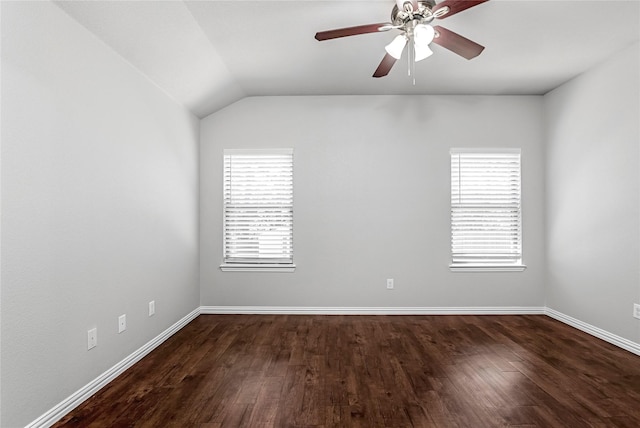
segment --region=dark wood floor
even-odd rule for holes
[[[541,316],[316,316],[202,315],[54,426],[59,427],[425,427],[640,427],[640,358],[547,317]]]

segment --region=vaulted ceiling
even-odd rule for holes
[[[640,0],[613,1],[575,0],[557,1],[493,0],[436,22],[486,47],[481,56],[469,61],[438,46],[433,46],[434,55],[415,65],[415,84],[407,75],[406,55],[401,58],[387,77],[374,79],[371,75],[384,55],[384,47],[397,34],[397,30],[318,42],[313,38],[316,31],[388,21],[395,0],[216,1],[57,1],[58,6],[138,69],[163,90],[199,117],[204,117],[246,96],[277,95],[478,94],[543,94],[592,67],[640,39]]]

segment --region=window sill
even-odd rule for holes
[[[474,265],[468,264],[462,265],[458,265],[450,264],[449,268],[451,272],[521,272],[526,269],[526,265],[521,264],[515,265]]]
[[[296,266],[292,264],[288,265],[276,264],[243,264],[236,263],[232,264],[224,264],[220,265],[220,269],[224,272],[294,272],[296,267]]]

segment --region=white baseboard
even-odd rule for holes
[[[137,350],[60,403],[29,424],[24,428],[42,428],[49,427],[62,418],[126,370],[132,366],[185,326],[200,314],[200,309],[197,308]]]
[[[640,344],[629,340],[579,320],[547,307],[545,313],[548,316],[575,328],[612,344],[640,356]]]
[[[264,314],[323,315],[523,315],[536,314],[545,315],[606,341],[621,348],[640,356],[640,344],[631,341],[566,315],[547,307],[318,307],[256,306],[201,306],[184,317],[159,335],[47,412],[29,424],[25,428],[48,428],[82,403],[181,329],[200,314]]]
[[[201,306],[201,314],[282,314],[305,315],[500,315],[523,314],[545,314],[545,307],[299,307],[277,306]]]

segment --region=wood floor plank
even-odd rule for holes
[[[201,315],[60,421],[53,427],[293,427],[448,427],[640,427],[640,357],[544,316],[378,316],[228,315]]]

